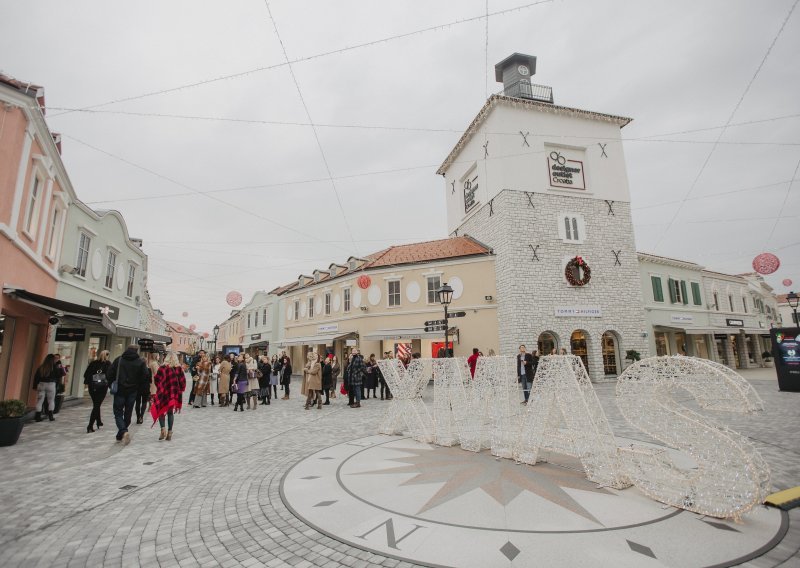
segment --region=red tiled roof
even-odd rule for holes
[[[368,269],[427,262],[446,259],[491,254],[492,250],[469,236],[456,237],[403,245],[392,246],[382,250],[363,257],[364,263],[361,267],[354,271],[347,269],[337,272],[336,276],[325,275],[320,281],[336,279],[346,275]],[[296,280],[288,284],[274,289],[270,293],[278,295],[291,291],[299,287],[299,282]],[[319,283],[311,281],[308,286]]]
[[[369,256],[364,268],[369,268],[426,262],[469,256],[490,254],[491,250],[468,236],[457,237],[411,244],[392,246]]]

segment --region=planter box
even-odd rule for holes
[[[24,417],[19,417],[15,418],[10,418],[0,419],[0,447],[5,446],[11,446],[16,444],[22,431],[24,422],[23,423]]]

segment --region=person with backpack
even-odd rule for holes
[[[113,407],[115,419],[118,430],[116,437],[117,441],[126,445],[130,443],[130,435],[128,431],[131,421],[135,402],[141,385],[149,379],[149,371],[145,362],[138,354],[138,345],[129,345],[122,355],[116,358],[112,364],[109,373],[111,384],[111,390],[114,394]]]
[[[87,434],[95,431],[94,427],[95,423],[99,429],[103,424],[101,418],[100,411],[102,403],[105,398],[108,391],[109,379],[109,371],[111,364],[109,360],[110,351],[104,350],[99,353],[98,358],[92,361],[88,366],[84,374],[84,383],[87,387],[93,403],[89,424],[87,427]]]

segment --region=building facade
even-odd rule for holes
[[[241,322],[243,328],[241,344],[244,350],[254,356],[273,353],[276,347],[275,343],[279,337],[278,328],[278,307],[280,300],[278,296],[264,291],[256,291],[249,302],[241,308]]]
[[[309,349],[321,353],[335,353],[341,360],[355,346],[365,355],[375,354],[379,358],[387,351],[397,354],[420,352],[423,357],[441,357],[444,347],[444,331],[425,331],[425,322],[442,319],[443,309],[436,292],[446,282],[455,289],[450,312],[464,311],[466,316],[450,320],[450,345],[456,356],[467,356],[475,346],[486,354],[498,351],[494,267],[494,258],[490,249],[467,236],[423,243],[395,246],[363,258],[350,257],[344,264],[332,264],[325,270],[315,270],[311,275],[301,275],[298,280],[273,292],[282,298],[285,321],[285,335],[278,346],[288,353],[294,362],[304,362]]]
[[[494,249],[496,278],[500,352],[505,355],[515,354],[520,343],[544,353],[560,348],[581,356],[592,379],[618,375],[622,371],[626,350],[635,350],[645,357],[649,353],[630,206],[630,198],[620,129],[630,122],[628,118],[553,105],[550,88],[532,85],[527,78],[535,72],[536,58],[516,53],[496,66],[496,78],[504,83],[505,95],[492,95],[437,172],[444,176],[449,234],[472,236]]]

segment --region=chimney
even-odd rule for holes
[[[530,79],[536,72],[536,57],[519,53],[515,53],[495,65],[495,76],[497,82],[502,82],[504,86],[503,95],[510,97],[529,99],[553,104],[552,87],[531,84]]]

